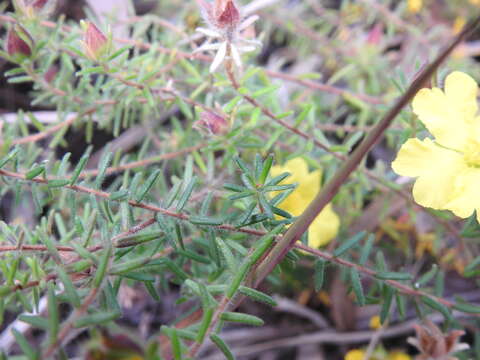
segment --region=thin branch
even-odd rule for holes
[[[115,174],[129,169],[139,168],[139,167],[143,168],[149,165],[157,163],[166,160],[172,159],[182,155],[190,153],[201,149],[207,146],[206,144],[200,144],[193,146],[189,147],[173,152],[163,154],[140,160],[117,166],[107,168],[105,172],[106,176],[107,175]],[[83,179],[88,177],[92,177],[98,175],[99,171],[98,169],[93,169],[84,171],[79,175],[79,179]]]
[[[153,205],[135,201],[129,199],[128,204],[133,207],[139,208],[158,213],[181,220],[189,221],[189,216],[183,213],[176,212]],[[68,189],[82,193],[91,194],[99,198],[108,199],[110,198],[111,194],[104,191],[92,189],[85,186],[77,185],[66,185],[62,188]],[[0,169],[0,175],[29,182],[31,182],[48,185],[50,181],[59,179],[45,179],[41,178],[27,179],[25,174]],[[262,231],[248,228],[238,228],[234,226],[226,224],[222,224],[214,227],[218,229],[244,233],[257,236],[262,236],[266,234]]]
[[[36,142],[48,137],[65,127],[71,126],[74,122],[81,118],[81,117],[90,115],[96,111],[96,107],[93,107],[79,114],[72,116],[61,122],[57,124],[52,126],[45,130],[41,132],[12,140],[11,144],[14,145]],[[0,145],[4,145],[2,141],[0,141]]]
[[[277,78],[292,82],[306,87],[312,89],[341,96],[347,96],[351,97],[356,98],[370,104],[376,105],[385,104],[385,101],[379,98],[361,94],[351,92],[351,91],[314,81],[310,80],[301,79],[295,76],[285,73],[272,70],[264,69],[265,73],[274,78]]]

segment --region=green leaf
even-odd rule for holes
[[[450,321],[452,320],[452,316],[448,307],[447,307],[436,300],[428,296],[422,296],[421,299],[424,304],[433,309],[439,312],[444,316],[445,320]]]
[[[406,302],[405,297],[400,294],[397,292],[396,291],[395,298],[397,306],[397,309],[401,319],[405,319],[406,313]]]
[[[261,96],[269,94],[276,91],[276,90],[280,88],[280,85],[270,85],[254,92],[251,96],[252,98],[256,98]]]
[[[304,120],[310,112],[313,107],[313,105],[311,104],[307,104],[300,113],[297,117],[294,124],[294,127],[298,127]]]
[[[100,189],[103,182],[104,181],[107,169],[111,162],[113,155],[114,154],[110,151],[105,151],[102,156],[100,162],[97,176],[95,180],[95,187],[96,189]]]
[[[283,173],[275,177],[268,181],[265,185],[265,187],[270,186],[278,185],[281,182],[286,178],[291,175],[290,173],[286,172]]]
[[[170,333],[171,337],[171,343],[174,360],[182,360],[182,357],[181,344],[178,336],[177,329],[173,328]]]
[[[110,61],[116,58],[122,54],[130,49],[130,45],[123,47],[116,51],[111,55],[107,58],[107,61]]]
[[[13,149],[7,156],[0,160],[0,169],[4,166],[11,160],[16,156],[19,151],[19,147],[17,147]]]
[[[480,256],[477,256],[474,260],[465,267],[464,272],[464,276],[469,277],[473,277],[479,275],[480,275]]]
[[[58,275],[64,286],[65,292],[66,295],[69,301],[73,306],[77,308],[81,306],[81,300],[74,285],[69,276],[62,267],[58,267],[57,270]]]
[[[365,296],[363,290],[363,289],[358,271],[356,268],[351,268],[350,271],[350,278],[353,290],[355,294],[357,301],[360,306],[364,306],[365,304]]]
[[[315,291],[318,292],[322,289],[324,283],[326,266],[327,262],[323,259],[318,259],[315,261],[314,268],[314,283]]]
[[[70,180],[58,179],[54,179],[56,180],[49,180],[47,185],[48,185],[49,188],[56,188],[63,187],[69,184],[70,182]]]
[[[343,242],[342,243],[333,253],[334,257],[338,257],[354,246],[364,237],[366,233],[362,231]]]
[[[230,249],[221,238],[217,237],[216,236],[216,241],[217,245],[221,252],[229,270],[232,273],[236,273],[238,269],[238,263],[234,256],[233,255]]]
[[[39,165],[30,170],[25,174],[25,178],[28,180],[31,180],[42,173],[46,172],[45,171],[45,169],[44,165]]]
[[[124,189],[122,189],[111,193],[109,198],[107,198],[111,201],[122,201],[127,199],[129,194],[128,190]]]
[[[55,294],[55,286],[53,282],[48,282],[47,298],[48,306],[48,324],[49,340],[50,344],[56,343],[59,329],[59,314],[57,300]]]
[[[177,252],[178,253],[197,262],[205,264],[210,264],[211,262],[212,261],[208,258],[204,256],[198,254],[192,251],[185,249],[178,249]]]
[[[412,276],[408,273],[393,272],[381,271],[382,272],[377,272],[375,275],[376,278],[383,280],[411,280]]]
[[[211,334],[210,337],[211,341],[216,345],[225,356],[227,360],[235,360],[235,357],[228,346],[219,336],[215,334]]]
[[[416,287],[417,285],[418,287],[428,283],[428,282],[434,278],[438,271],[438,266],[435,264],[433,264],[431,269],[426,273],[419,278],[416,283]]]
[[[130,272],[139,268],[146,264],[151,260],[151,256],[141,256],[139,257],[125,261],[121,263],[117,263],[112,266],[109,272],[110,274],[121,275]]]
[[[192,223],[198,225],[202,225],[217,226],[221,225],[225,222],[223,218],[218,218],[206,216],[196,216],[192,215],[187,219]]]
[[[203,315],[197,335],[195,341],[198,343],[203,343],[204,338],[212,320],[214,312],[214,308],[209,307],[203,310]]]
[[[110,258],[111,253],[112,249],[111,244],[109,244],[104,248],[103,253],[101,258],[94,278],[93,283],[96,288],[100,287],[101,284],[105,276]]]
[[[229,286],[225,293],[227,298],[230,299],[233,297],[240,286],[242,282],[250,268],[250,264],[248,262],[244,262],[240,267],[231,281]]]
[[[231,322],[235,322],[256,326],[263,326],[265,322],[261,319],[255,316],[247,314],[234,312],[225,312],[221,314],[220,318],[225,321]]]
[[[181,195],[176,208],[177,211],[180,212],[183,210],[186,204],[192,193],[197,181],[197,177],[193,177],[187,185],[182,195]]]
[[[467,313],[478,314],[480,314],[480,306],[468,303],[460,299],[456,299],[457,302],[454,304],[453,308],[460,311]]]
[[[165,202],[165,208],[169,208],[178,195],[179,192],[181,188],[182,182],[180,181],[176,183],[175,183],[171,190],[170,191]]]
[[[390,313],[391,304],[392,304],[393,297],[395,294],[395,290],[393,289],[389,286],[385,286],[384,289],[383,302],[382,307],[380,313],[380,324],[384,324],[386,320],[387,320]]]
[[[82,317],[78,319],[74,322],[74,327],[78,328],[104,324],[112,321],[121,316],[121,313],[115,311],[113,312],[101,312],[87,315]]]
[[[264,303],[271,306],[277,306],[277,302],[270,296],[259,291],[248,287],[242,286],[239,287],[239,292],[244,295],[256,301]]]
[[[19,320],[23,322],[27,323],[33,326],[34,327],[44,330],[48,330],[49,326],[49,320],[46,318],[40,316],[32,315],[20,314],[18,317]]]
[[[373,234],[369,234],[366,241],[364,246],[362,247],[361,254],[359,262],[359,265],[364,265],[368,259],[369,256],[374,243],[375,237],[375,235]]]
[[[38,351],[33,348],[28,342],[24,335],[14,328],[12,328],[11,331],[15,338],[16,342],[19,346],[28,359],[33,360],[37,360],[39,355]]]
[[[224,112],[228,114],[229,113],[231,112],[240,100],[242,100],[243,97],[239,95],[230,100],[223,108]]]
[[[155,171],[149,176],[140,190],[137,194],[136,199],[137,202],[141,202],[153,186],[156,181],[161,173],[161,169],[158,169]]]
[[[222,186],[227,190],[228,190],[236,192],[242,192],[246,190],[246,188],[242,186],[234,184],[226,183]]]
[[[154,300],[158,302],[162,300],[161,299],[155,287],[152,282],[146,281],[143,282],[143,283],[150,295]]]
[[[70,180],[70,185],[74,185],[78,179],[86,164],[89,158],[90,154],[90,150],[91,148],[90,147],[87,151],[81,158],[77,164],[73,172],[72,176]]]

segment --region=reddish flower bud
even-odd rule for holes
[[[50,0],[33,0],[30,5],[33,8],[37,10],[42,10],[49,1]]]
[[[99,30],[97,26],[91,22],[87,21],[82,23],[85,31],[84,42],[83,40],[84,49],[88,58],[94,61],[98,61],[102,56],[108,53],[110,47],[110,43],[109,39],[105,36],[103,32]]]
[[[14,0],[14,6],[17,12],[28,18],[32,19],[36,17],[40,14],[44,15],[48,15],[54,6],[55,0]]]
[[[381,42],[383,33],[383,24],[379,23],[378,23],[369,31],[367,39],[367,43],[374,45],[378,45]]]
[[[47,83],[52,83],[58,73],[58,68],[56,65],[52,65],[47,71],[44,75],[44,78]]]
[[[228,121],[224,117],[217,114],[209,111],[205,111],[200,114],[200,118],[194,125],[195,128],[206,131],[209,135],[220,135],[224,134],[228,131],[230,127]]]
[[[220,27],[234,27],[239,24],[240,18],[240,14],[238,10],[232,0],[228,0],[222,12],[218,15],[217,20],[217,25]]]
[[[30,57],[32,54],[32,50],[33,40],[25,29],[19,25],[16,25],[8,31],[7,35],[6,46],[6,50],[9,55],[16,60],[19,61],[26,57]]]

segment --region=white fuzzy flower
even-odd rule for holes
[[[197,31],[201,33],[207,37],[207,41],[193,52],[212,51],[217,51],[210,68],[210,72],[214,72],[225,59],[232,59],[235,65],[240,68],[242,66],[241,53],[255,50],[261,43],[260,41],[247,39],[242,36],[242,32],[255,22],[259,18],[256,14],[243,19],[238,9],[233,0],[215,0],[213,5],[205,0],[197,0],[201,7],[203,16],[209,28],[197,28]]]

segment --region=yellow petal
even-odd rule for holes
[[[313,248],[318,248],[327,244],[337,235],[340,224],[340,220],[338,216],[334,211],[330,203],[320,213],[315,219],[310,226],[308,232],[308,245]]]
[[[413,111],[424,124],[437,141],[444,146],[459,150],[462,150],[466,140],[470,132],[470,127],[472,123],[472,118],[465,116],[470,113],[466,109],[464,102],[460,102],[458,98],[453,96],[452,92],[459,82],[456,75],[452,78],[448,78],[449,97],[443,91],[438,88],[428,89],[421,89],[414,98],[412,104]]]
[[[363,359],[365,355],[365,351],[363,350],[358,349],[355,349],[348,351],[347,354],[346,353],[344,360],[363,360]]]
[[[449,209],[456,215],[462,218],[466,218],[472,215],[472,213],[477,209],[477,218],[480,218],[480,193],[478,190],[478,186],[480,183],[480,168],[466,167],[462,172],[458,172],[454,183],[452,187],[454,188],[453,195],[453,199],[445,205],[445,208]]]
[[[282,184],[289,183],[301,182],[304,177],[308,175],[308,166],[306,162],[303,158],[298,157],[288,161],[283,165],[276,165],[272,167],[270,173],[272,177],[277,176],[285,172],[289,172],[290,176],[283,181],[282,180]]]
[[[298,192],[299,195],[311,201],[316,195],[320,189],[321,179],[321,170],[317,170],[302,176],[304,177],[298,180],[299,184],[295,192]]]
[[[441,172],[445,166],[451,166],[462,159],[461,155],[453,151],[441,147],[437,145],[430,139],[424,139],[423,141],[416,138],[410,138],[401,147],[396,158],[392,163],[392,167],[395,172],[400,175],[405,176],[415,177],[423,175],[427,175],[433,172]]]
[[[408,354],[398,351],[394,352],[393,351],[390,355],[390,359],[393,360],[411,360],[411,358]]]
[[[447,76],[445,83],[445,93],[451,106],[455,112],[458,118],[462,118],[468,121],[473,120],[478,110],[477,99],[478,88],[477,84],[473,78],[466,74],[458,71],[456,71]]]
[[[288,212],[293,216],[298,216],[302,214],[302,213],[310,203],[310,200],[303,197],[298,194],[296,189],[285,199],[278,205],[278,207]]]
[[[429,139],[421,141],[418,139],[409,139],[401,148],[396,158],[392,164],[393,170],[400,175],[418,177],[413,188],[413,197],[418,204],[436,209],[445,209],[445,205],[452,199],[453,193],[453,186],[455,179],[459,172],[464,169],[465,165],[462,155],[454,151],[442,148]]]

